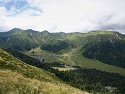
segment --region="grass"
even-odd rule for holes
[[[35,87],[35,85],[39,84],[38,83],[37,80],[32,80],[28,78],[24,78],[24,77],[16,72],[13,72],[9,70],[0,70],[0,94],[27,94],[25,93],[30,94],[38,93],[38,91]]]
[[[67,59],[68,57],[68,62],[73,62],[73,61],[75,62],[71,64],[75,65],[73,64],[78,65],[82,67],[91,68],[95,68],[95,69],[108,72],[121,74],[121,75],[125,76],[125,69],[115,66],[106,64],[98,61],[99,60],[89,59],[88,59],[82,56],[82,54],[79,49],[81,49],[80,48],[76,49],[70,53],[68,53],[67,57],[68,55]]]
[[[53,74],[41,69],[37,68],[33,66],[31,66],[23,62],[9,54],[4,51],[3,52],[0,48],[0,58],[3,58],[1,59],[0,60],[0,69],[7,69],[11,70],[16,71],[19,73],[20,73],[26,77],[31,78],[33,78],[44,81],[50,81],[51,82],[55,81],[56,82],[61,80]]]
[[[0,68],[0,94],[89,94],[86,92],[84,92],[77,89],[69,86],[65,84],[60,83],[56,84],[58,83],[52,83],[48,82],[40,81],[36,79],[32,79],[23,77],[24,76],[18,73],[19,72],[14,72],[10,70],[1,70]]]
[[[46,71],[27,64],[14,57],[11,55],[0,49],[0,94],[89,94],[89,93],[79,90],[68,85],[64,83],[57,77],[52,73],[50,73]]]
[[[93,68],[104,71],[113,73],[117,73],[122,75],[125,76],[125,69],[115,66],[106,64],[98,61],[97,60],[89,59],[86,58],[81,56],[80,54],[79,56],[75,56],[73,57],[75,61],[78,61],[77,64],[83,67],[89,68]]]
[[[69,68],[57,67],[52,67],[59,70],[60,71],[67,71],[77,69],[75,68],[70,68],[69,66]]]
[[[99,60],[88,59],[82,56],[82,52],[81,49],[80,51],[81,47],[74,49],[69,52],[61,54],[58,56],[49,56],[54,53],[47,52],[39,49],[35,50],[36,53],[35,54],[36,56],[45,57],[47,62],[57,62],[64,63],[72,65],[76,65],[87,68],[94,68],[98,70],[104,71],[112,73],[117,73],[122,75],[125,76],[125,69],[115,66],[106,64],[98,61]],[[31,54],[32,53],[28,54],[30,53],[25,53],[30,56]],[[39,52],[43,51],[42,52],[42,53]]]

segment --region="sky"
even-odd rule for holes
[[[50,32],[82,32],[86,32],[94,30],[110,30],[117,31],[123,33],[125,33],[125,0],[0,0],[0,32],[8,31],[9,30],[15,28],[27,29],[31,29],[39,31],[47,30]]]

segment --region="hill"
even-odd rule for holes
[[[20,51],[27,51],[39,46],[40,46],[47,43],[53,43],[51,42],[57,38],[59,39],[61,36],[61,34],[59,33],[53,34],[55,33],[50,33],[47,31],[40,32],[29,29],[28,30],[24,30],[16,28],[13,29],[7,32],[0,32],[0,47],[3,48],[10,48]]]
[[[62,64],[58,62],[49,63],[47,62],[42,62],[42,63],[38,60],[23,54],[23,53],[10,49],[4,49],[13,55],[14,56],[18,58],[23,61],[24,61],[28,64],[44,69],[53,73],[58,77],[64,81],[68,84],[78,88],[82,90],[87,91],[91,93],[97,93],[101,94],[103,93],[110,94],[110,93],[105,87],[109,86],[109,87],[113,88],[113,87],[117,88],[117,90],[113,90],[112,93],[124,94],[124,89],[125,77],[115,73],[112,73],[101,71],[94,69],[90,69],[82,68],[78,66],[72,66],[66,65],[67,67],[65,68],[65,64]],[[64,71],[60,70],[62,67]],[[60,71],[56,70],[58,68]],[[53,67],[56,68],[56,69],[53,69]],[[67,69],[69,71],[66,71]],[[94,79],[91,79],[92,78]]]
[[[124,49],[125,45],[125,36],[117,32],[99,32],[95,31],[97,32],[90,32],[91,35],[91,33],[93,34],[92,39],[92,41],[90,40],[88,40],[92,42],[90,42],[88,43],[83,46],[83,50],[84,50],[82,54],[84,55],[82,56],[92,59],[96,59],[104,63],[117,66],[124,68],[125,68],[125,47]]]
[[[0,94],[41,94],[39,93],[48,94],[81,94],[88,94],[88,93],[81,91],[65,84],[57,77],[53,74],[46,71],[45,70],[34,67],[27,64],[14,57],[1,49],[0,50]]]
[[[95,68],[104,71],[122,74],[123,75],[125,75],[125,57],[124,52],[125,54],[125,47],[124,49],[125,43],[125,35],[118,33],[120,32],[112,31],[105,31],[101,30],[91,31],[87,33],[77,33],[79,32],[71,33],[65,33],[61,32],[57,33],[50,33],[47,31],[42,31],[42,32],[31,30],[32,29],[24,30],[16,28],[15,28],[7,32],[0,32],[0,47],[3,48],[10,48],[24,53],[37,59],[41,59],[43,58],[48,62],[58,62],[65,63],[71,65],[75,65],[88,68]]]

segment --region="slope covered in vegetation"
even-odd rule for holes
[[[3,48],[10,48],[14,50],[20,51],[28,55],[37,58],[35,59],[40,59],[44,58],[47,62],[58,62],[65,63],[71,65],[75,65],[88,68],[96,68],[96,69],[108,72],[118,73],[122,75],[125,75],[125,68],[124,70],[125,64],[125,55],[124,57],[125,49],[124,50],[125,42],[125,35],[114,31],[107,31],[99,30],[93,31],[86,33],[77,33],[79,32],[71,33],[65,33],[61,32],[57,33],[50,33],[47,31],[40,32],[29,29],[28,30],[24,30],[15,28],[16,29],[13,29],[8,32],[0,32],[0,47]],[[29,64],[34,65],[38,63],[31,64],[30,61],[25,59],[25,61]],[[39,47],[39,50],[35,50],[38,49]]]
[[[91,42],[88,43],[83,46],[83,48],[84,52],[82,53],[84,57],[86,57],[92,59],[96,59],[104,63],[117,66],[124,68],[125,68],[125,39],[124,41],[125,37],[125,36],[124,36],[121,34],[117,32],[113,33],[114,32],[111,32],[107,34],[103,33],[105,34],[98,32],[91,32],[94,34],[94,38],[92,39],[96,39],[95,41]]]
[[[1,49],[0,50],[0,94],[33,94],[40,94],[38,93],[47,94],[80,94],[87,94],[87,93],[74,88],[65,84],[57,77],[53,74],[46,71],[29,65],[23,62],[9,54]]]
[[[50,72],[55,74],[58,77],[68,84],[74,86],[72,87],[76,87],[82,90],[87,91],[92,93],[96,93],[103,94],[103,93],[107,94],[117,94],[121,93],[119,94],[124,94],[124,89],[125,89],[124,85],[125,81],[125,77],[115,73],[111,73],[98,70],[94,69],[90,69],[82,68],[78,66],[72,66],[66,65],[67,66],[66,68],[65,65],[66,64],[64,64],[57,62],[47,63],[49,62],[43,63],[42,61],[42,63],[38,60],[28,56],[24,55],[24,54],[17,51],[11,50],[13,49],[7,49],[9,50],[5,49],[9,52],[15,56],[29,64],[46,70]],[[68,71],[59,71],[55,69],[53,69],[53,67],[56,68],[60,69],[61,68],[65,69],[67,68],[69,69]],[[116,88],[116,90],[113,90],[112,93],[107,89],[105,88],[107,87]],[[74,69],[72,70],[71,71],[70,69]]]

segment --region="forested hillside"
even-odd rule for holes
[[[48,94],[89,94],[86,92],[84,92],[70,86],[65,84],[59,78],[53,74],[44,70],[27,64],[14,57],[1,49],[0,50],[0,94],[41,94],[39,93]]]
[[[32,30],[30,29],[26,30],[18,29],[20,28],[15,28],[7,32],[0,32],[0,47],[10,53],[11,54],[4,54],[7,53],[2,50],[1,51],[1,64],[1,70],[2,72],[4,68],[8,70],[4,73],[10,72],[11,74],[10,70],[13,70],[15,72],[14,75],[18,73],[23,76],[28,77],[28,80],[32,78],[41,81],[42,78],[46,81],[50,81],[44,76],[37,76],[41,74],[42,74],[41,69],[47,73],[48,73],[49,77],[51,75],[53,81],[56,82],[55,79],[56,79],[61,83],[59,79],[63,80],[66,83],[82,90],[84,90],[93,93],[110,93],[109,87],[110,88],[116,88],[112,92],[117,94],[122,93],[120,94],[124,94],[125,68],[125,35],[115,31],[105,31],[101,30],[91,31],[87,33],[80,33],[76,32],[72,33],[65,33],[61,32],[57,33],[51,33],[47,31],[46,30],[41,32]],[[59,71],[60,67],[65,69],[66,67],[68,71]],[[36,70],[38,70],[33,72],[31,71],[35,70],[35,69],[27,64],[29,64],[33,66],[35,66]],[[22,62],[22,61],[26,63],[21,63],[17,64],[17,62]],[[38,69],[36,67],[41,68],[39,69],[41,70]],[[54,89],[52,89],[52,93]],[[7,92],[10,90],[6,91]]]
[[[62,64],[58,62],[53,62],[49,63],[51,62],[41,63],[40,61],[33,58],[25,55],[17,51],[10,49],[6,49],[6,51],[10,52],[12,54],[16,57],[22,60],[23,61],[24,61],[28,64],[38,67],[42,69],[44,69],[50,72],[55,74],[58,77],[68,84],[72,86],[80,89],[84,91],[87,91],[91,93],[97,93],[101,94],[103,93],[110,94],[114,93],[112,94],[124,94],[125,92],[124,93],[125,86],[124,88],[125,81],[125,77],[118,74],[112,73],[110,73],[94,69],[90,69],[82,68],[78,66],[71,66],[75,68],[73,70],[65,71],[60,71],[56,69],[52,68],[54,67],[61,68],[59,67],[64,68],[65,68],[64,65],[66,64]],[[115,90],[111,91],[105,87],[115,88]]]
[[[19,29],[20,28],[15,28],[7,32],[0,32],[0,47],[9,49],[8,48],[19,51],[25,52],[30,51],[34,49],[39,48],[44,51],[51,53],[58,53],[63,55],[64,56],[63,54],[71,54],[71,57],[73,52],[73,51],[78,49],[78,53],[74,54],[73,53],[73,57],[78,55],[78,54],[82,52],[81,56],[85,57],[89,59],[98,60],[103,63],[109,64],[110,65],[114,65],[120,67],[125,68],[125,54],[124,56],[125,50],[124,48],[125,44],[125,35],[115,31],[105,31],[101,30],[91,31],[87,33],[77,33],[79,32],[71,33],[65,33],[61,32],[57,33],[50,33],[47,31],[46,30],[41,32],[29,29],[25,30]],[[65,63],[67,63],[64,58],[60,57],[60,60],[64,62]],[[51,59],[53,59],[58,62],[57,58],[55,57]],[[72,62],[74,62],[77,60],[74,61],[72,59]],[[67,62],[70,64],[71,64],[71,62]],[[80,62],[79,61],[79,60],[76,61]]]
[[[95,33],[96,40],[97,40],[99,41],[94,41],[84,45],[83,47],[84,51],[82,54],[84,55],[82,56],[92,59],[96,59],[104,63],[105,63],[117,66],[124,68],[125,68],[125,39],[124,41],[125,37],[125,36],[121,34],[116,32],[116,33],[113,34],[113,32],[110,34],[100,34],[95,32],[94,35]]]

